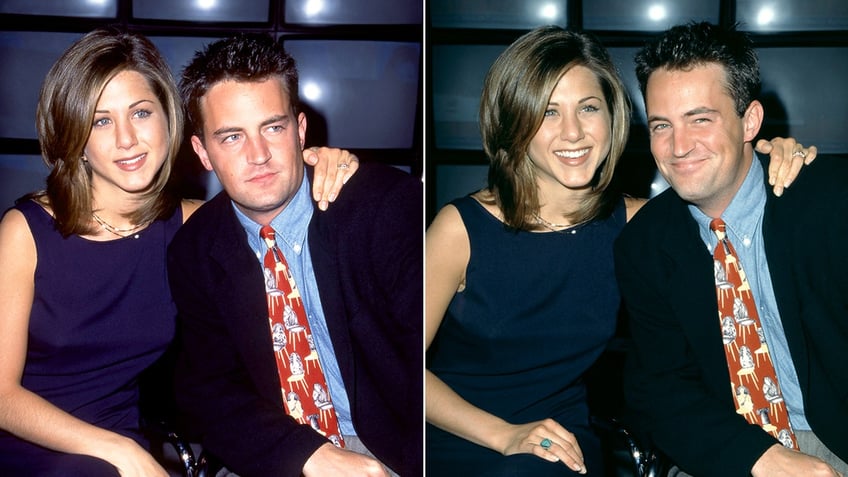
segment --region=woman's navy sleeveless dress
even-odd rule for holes
[[[75,235],[63,238],[55,228],[53,218],[39,205],[32,201],[23,201],[15,206],[26,218],[36,244],[35,294],[30,317],[28,346],[22,386],[82,420],[130,437],[144,444],[139,428],[139,375],[162,355],[174,336],[176,309],[172,301],[166,273],[166,248],[183,220],[179,209],[166,220],[155,221],[145,229],[130,237],[105,242],[91,241]],[[84,471],[72,471],[71,466],[98,465],[89,459],[53,452],[0,431],[0,475],[84,475]],[[64,471],[53,474],[55,466],[65,467]]]
[[[614,334],[620,299],[614,274],[613,242],[626,222],[623,200],[615,209],[612,215],[565,231],[539,233],[509,230],[470,196],[451,202],[459,211],[469,236],[471,253],[466,275],[466,288],[454,296],[427,356],[428,368],[467,401],[516,425],[551,417],[577,436],[590,475],[601,475],[602,465],[598,440],[591,431],[583,375],[598,358]],[[428,424],[426,439],[427,475],[543,476],[548,475],[569,475],[571,471],[561,463],[550,463],[530,454],[507,456],[474,444]]]

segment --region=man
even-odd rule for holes
[[[841,355],[848,346],[848,280],[844,271],[848,263],[844,238],[848,232],[847,159],[818,158],[779,199],[768,194],[763,166],[753,155],[752,144],[763,120],[763,107],[756,99],[760,86],[757,59],[750,41],[743,34],[704,23],[674,27],[637,54],[637,73],[645,101],[652,153],[671,189],[649,202],[627,226],[615,245],[616,265],[620,286],[630,317],[634,346],[624,387],[629,405],[645,417],[646,428],[656,445],[686,473],[699,476],[840,475],[848,458],[848,370]],[[714,248],[723,253],[727,247],[709,227],[716,217],[726,222],[726,237],[737,252],[748,283],[738,289],[753,295],[756,311],[738,307],[730,321],[720,321],[717,287],[726,285],[725,262],[713,257]],[[767,348],[777,377],[746,372],[729,373],[729,356],[759,363]],[[762,328],[744,338],[758,337],[756,352],[736,346],[737,326],[751,324],[746,312],[758,313]],[[748,403],[757,392],[771,403],[756,409]],[[775,418],[785,405],[791,426]],[[797,442],[800,452],[783,447]]]
[[[205,447],[235,473],[244,476],[388,475],[384,468],[404,476],[422,474],[422,198],[420,181],[391,167],[363,164],[327,213],[314,211],[300,158],[307,125],[300,108],[295,61],[268,35],[242,35],[211,44],[196,56],[182,74],[181,89],[192,129],[191,143],[205,168],[215,172],[225,190],[198,210],[176,236],[169,251],[169,278],[179,312],[182,349],[178,367],[177,400]],[[288,352],[288,344],[309,345],[306,352]],[[314,384],[309,381],[316,368],[324,373],[322,379]],[[277,323],[273,321],[277,309],[284,315]],[[302,319],[295,311],[300,307],[306,312]]]

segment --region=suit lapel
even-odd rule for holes
[[[345,259],[338,248],[338,240],[342,240],[337,229],[333,227],[332,210],[314,214],[309,227],[308,239],[310,246],[310,252],[324,315],[339,367],[345,386],[349,390],[355,389],[354,382],[354,355],[348,328],[352,312],[346,307],[341,281],[343,276],[350,278],[350,274],[345,274],[338,262]]]
[[[221,274],[215,278],[215,292],[225,324],[238,352],[242,357],[257,386],[267,398],[283,401],[279,389],[279,378],[273,354],[268,321],[268,312],[263,278],[260,265],[246,241],[244,230],[227,200],[222,206],[217,229],[210,238],[210,259],[219,265]]]
[[[674,315],[680,317],[680,326],[708,382],[721,389],[729,387],[724,346],[722,341],[715,287],[712,256],[700,237],[698,226],[685,205],[681,200],[681,206],[673,210],[670,216],[668,231],[664,236],[663,249],[670,264],[668,284]],[[726,395],[729,399],[731,395],[728,391]]]
[[[763,221],[763,236],[768,238],[764,243],[766,255],[769,265],[769,271],[781,321],[787,340],[792,358],[802,389],[807,390],[809,374],[803,371],[809,368],[808,345],[806,341],[806,335],[801,318],[801,306],[799,301],[798,290],[791,268],[787,263],[793,255],[791,249],[796,242],[803,243],[805,237],[796,235],[797,227],[793,217],[788,223],[780,218],[793,216],[792,212],[780,214],[780,199],[768,194]]]

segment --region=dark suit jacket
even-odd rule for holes
[[[351,405],[352,418],[359,437],[380,460],[404,477],[422,474],[423,373],[422,352],[423,229],[421,181],[387,166],[363,164],[327,212],[316,211],[309,226],[308,239],[323,309]],[[233,212],[229,197],[223,192],[201,207],[175,236],[169,250],[169,280],[179,313],[180,356],[177,368],[177,401],[189,424],[200,436],[202,443],[230,469],[243,476],[297,476],[310,455],[326,440],[306,425],[298,424],[285,414],[269,330],[263,277],[259,262],[247,244],[244,230]]]
[[[617,275],[631,324],[634,346],[625,375],[625,391],[628,404],[645,418],[643,424],[659,448],[683,469],[695,476],[748,476],[754,463],[776,440],[735,413],[719,325],[711,256],[699,236],[698,227],[681,198],[670,189],[648,203],[625,228],[615,246]],[[769,192],[763,220],[763,232],[770,273],[792,359],[800,381],[808,421],[819,438],[843,460],[848,460],[848,367],[843,356],[848,347],[848,264],[848,158],[819,157],[779,199]]]

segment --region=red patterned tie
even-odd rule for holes
[[[286,260],[276,243],[274,229],[268,225],[261,227],[260,234],[268,248],[263,263],[271,332],[282,392],[288,414],[302,424],[308,424],[317,432],[326,437],[338,447],[344,447],[344,442],[339,430],[337,419],[315,346],[300,294]]]
[[[738,414],[743,415],[749,423],[758,425],[777,439],[786,447],[798,449],[794,433],[790,425],[788,412],[779,387],[776,374],[765,339],[752,292],[735,250],[726,235],[726,224],[720,219],[714,219],[709,226],[719,240],[714,251],[714,268],[720,323],[730,379]]]

